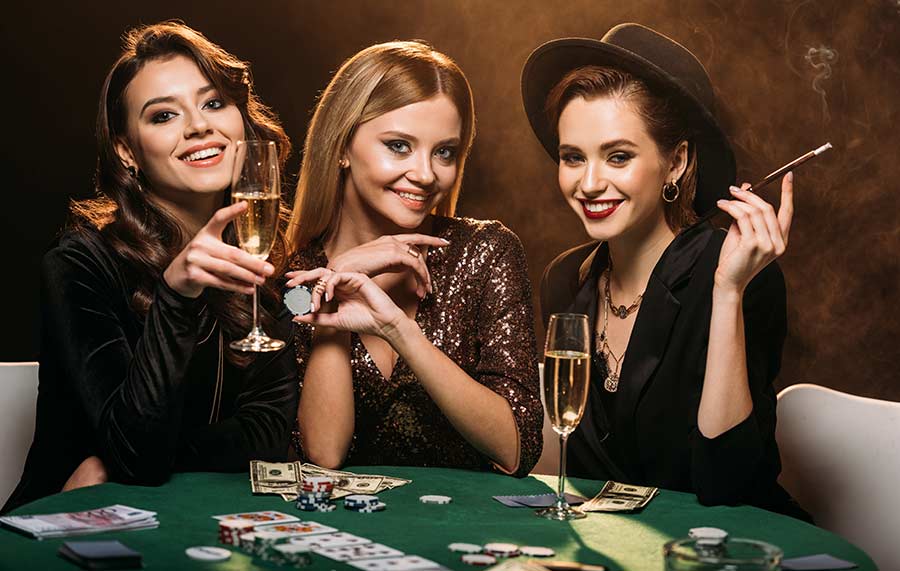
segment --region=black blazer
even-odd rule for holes
[[[286,455],[297,404],[296,365],[292,344],[278,352],[262,354],[244,368],[223,360],[221,394],[215,400],[219,354],[217,321],[206,308],[206,293],[195,300],[182,297],[160,280],[155,298],[145,317],[131,307],[132,271],[98,232],[86,229],[66,233],[42,259],[42,337],[35,435],[19,485],[4,506],[4,512],[36,499],[60,491],[70,475],[87,456],[97,455],[104,461],[110,481],[132,484],[159,485],[177,471],[246,471],[250,459],[282,460]],[[286,310],[273,333],[287,340],[291,327]],[[213,406],[219,410],[218,421],[210,420]]]
[[[603,373],[593,367],[587,410],[582,421],[569,440],[570,475],[600,479],[610,479],[695,493],[705,505],[747,503],[800,517],[786,492],[776,482],[781,463],[774,435],[776,398],[772,383],[778,373],[786,330],[786,296],[783,275],[774,261],[750,282],[743,299],[749,381],[754,409],[747,419],[714,439],[705,438],[698,429],[696,420],[704,377],[711,315],[713,279],[725,233],[703,222],[681,232],[661,256],[649,279],[620,373],[619,390],[613,395],[603,393]],[[551,312],[587,313],[593,326],[598,314],[598,280],[608,264],[608,245],[594,242],[565,251],[546,268],[541,285],[541,307],[545,325]]]

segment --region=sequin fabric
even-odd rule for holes
[[[435,217],[432,234],[451,241],[448,247],[430,249],[426,258],[435,291],[419,303],[415,321],[429,340],[476,380],[508,400],[514,415],[520,439],[520,458],[516,476],[527,475],[541,455],[543,413],[540,398],[530,286],[524,249],[515,234],[498,222],[458,218]],[[383,377],[357,334],[351,334],[351,360],[355,401],[355,432],[346,465],[399,465],[434,466],[503,471],[472,447],[451,425],[402,359],[398,359],[390,379]],[[295,329],[300,392],[312,343],[313,327],[299,323]],[[328,265],[322,244],[314,242],[293,257],[291,269],[309,269]],[[298,454],[303,458],[302,437],[295,429],[293,441]]]

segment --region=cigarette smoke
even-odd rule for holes
[[[820,95],[822,101],[823,115],[823,121],[827,124],[830,120],[826,91],[822,85],[822,83],[832,76],[832,66],[838,59],[839,55],[837,51],[822,44],[819,48],[811,47],[806,52],[805,59],[817,73],[812,82],[812,89]]]

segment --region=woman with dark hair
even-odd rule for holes
[[[420,42],[389,42],[364,49],[342,65],[320,98],[308,131],[289,237],[294,247],[288,285],[314,282],[313,313],[297,318],[296,335],[301,390],[295,445],[299,455],[330,468],[344,464],[394,464],[495,470],[525,476],[540,456],[542,411],[539,397],[531,299],[524,251],[517,237],[501,223],[453,217],[466,159],[474,136],[475,115],[472,94],[464,74],[449,57]]]
[[[804,517],[776,481],[781,466],[774,434],[776,397],[772,385],[778,372],[786,330],[785,283],[775,259],[785,251],[792,215],[792,174],[783,179],[779,211],[746,189],[733,186],[736,166],[731,148],[716,119],[713,92],[707,73],[691,52],[667,37],[638,24],[624,24],[611,29],[602,40],[573,38],[550,41],[533,52],[523,70],[522,87],[526,111],[538,139],[558,164],[559,189],[594,241],[562,253],[546,268],[541,285],[541,305],[545,323],[552,312],[587,313],[593,326],[592,376],[587,408],[581,423],[569,440],[569,474],[694,492],[702,504],[747,503]],[[698,218],[717,207],[734,218],[726,234]]]
[[[247,65],[181,22],[167,22],[131,30],[125,38],[123,52],[107,76],[101,92],[97,126],[98,145],[97,198],[72,203],[70,227],[42,261],[42,345],[36,431],[23,476],[4,510],[48,494],[107,481],[152,485],[164,482],[173,471],[244,471],[250,458],[278,459],[287,455],[289,427],[296,410],[296,371],[292,349],[250,357],[228,352],[228,340],[240,338],[249,328],[251,306],[246,295],[275,273],[275,267],[237,248],[229,222],[246,210],[244,202],[228,206],[236,142],[241,139],[275,139],[282,164],[290,151],[290,142],[274,115],[254,94]],[[281,237],[273,255],[276,266],[285,253]],[[282,318],[280,335],[290,336],[289,321]],[[271,286],[262,288],[263,298],[275,299]]]

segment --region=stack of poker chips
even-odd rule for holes
[[[252,554],[255,552],[255,532],[248,532],[246,533],[242,533],[239,537],[239,546],[242,551]]]
[[[265,554],[263,554],[263,559],[281,565],[287,565],[295,567],[305,567],[312,564],[312,555],[308,546],[298,545],[288,543],[275,545],[269,548]]]
[[[380,501],[378,497],[373,495],[349,495],[344,500],[344,506],[346,509],[360,513],[371,513],[384,510],[387,507],[385,503]]]
[[[226,519],[219,522],[219,540],[221,544],[239,546],[240,544],[240,535],[254,531],[255,522],[246,520],[234,519]]]
[[[517,557],[522,554],[518,546],[510,543],[488,543],[483,546],[483,553],[495,557],[495,558],[500,557],[506,558]]]
[[[303,479],[298,490],[298,496],[296,504],[297,508],[304,511],[315,511],[326,512],[333,511],[336,507],[331,501],[331,496],[335,482],[330,478],[322,476],[311,476]]]

